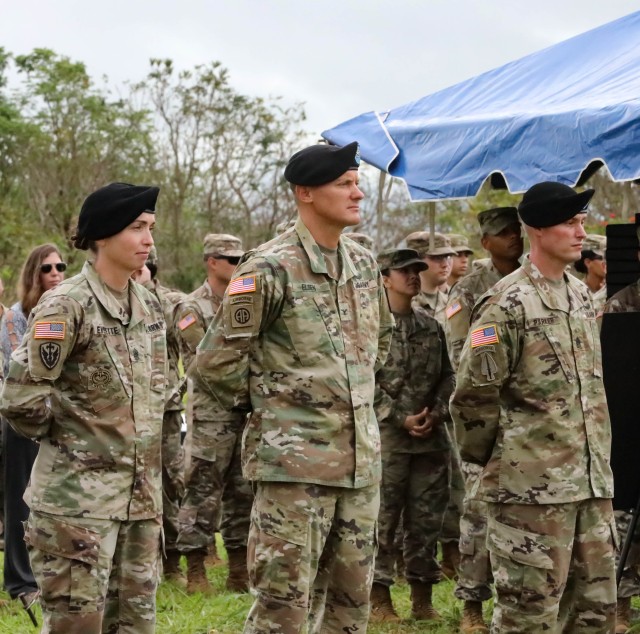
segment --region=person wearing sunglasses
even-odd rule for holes
[[[29,510],[22,498],[30,478],[31,470],[38,451],[38,445],[30,439],[18,434],[3,418],[2,429],[4,460],[5,503],[5,533],[4,586],[11,599],[24,598],[23,605],[30,607],[37,596],[37,585],[32,572],[24,539],[23,522],[27,521]],[[12,353],[18,348],[27,329],[27,320],[32,310],[45,292],[55,287],[63,281],[66,266],[57,247],[52,244],[42,244],[31,250],[21,270],[18,285],[18,301],[7,310],[0,329],[0,345],[3,361],[3,376],[7,376]]]
[[[129,278],[144,265],[152,246],[158,188],[115,182],[90,194],[82,206],[73,245],[90,253],[81,272],[48,291],[33,310],[22,343],[13,355],[0,400],[0,410],[17,432],[40,443],[25,496],[30,512],[24,531],[32,569],[40,591],[44,630],[52,634],[99,634],[110,631],[152,634],[155,630],[155,601],[162,520],[161,435],[165,403],[169,395],[165,321],[158,299]],[[62,275],[55,266],[59,258],[41,262],[54,265],[41,279]]]
[[[245,419],[241,413],[223,411],[202,392],[196,383],[189,388],[192,416],[189,422],[191,458],[180,513],[180,524],[177,547],[187,558],[187,592],[210,592],[211,588],[206,576],[205,563],[208,551],[215,543],[214,536],[219,524],[229,561],[226,589],[235,592],[246,592],[248,588],[246,560],[246,548],[253,495],[249,482],[242,477],[240,456],[241,436]],[[185,370],[192,366],[197,347],[218,309],[236,266],[244,252],[241,241],[235,236],[227,234],[208,234],[204,240],[204,260],[207,272],[207,280],[177,307],[175,314],[176,330],[180,337]]]

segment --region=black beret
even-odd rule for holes
[[[518,207],[518,212],[523,222],[530,227],[541,228],[553,226],[566,221],[580,213],[586,213],[587,206],[594,193],[594,189],[588,189],[578,194],[570,187],[558,182],[541,182],[531,187],[524,195]]]
[[[155,213],[155,207],[160,188],[153,186],[138,186],[119,182],[115,182],[99,189],[88,196],[82,206],[78,222],[76,245],[82,244],[81,248],[88,248],[87,241],[93,241],[113,236],[121,231],[138,217],[143,212]]]
[[[284,171],[284,177],[290,183],[303,186],[319,186],[333,181],[349,170],[358,170],[360,162],[358,142],[353,142],[343,147],[321,144],[311,146],[297,152],[291,157]]]

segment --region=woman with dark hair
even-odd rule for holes
[[[606,262],[605,258],[606,240],[605,236],[594,234],[588,234],[584,241],[580,260],[574,263],[575,270],[584,275],[583,281],[588,287],[595,309],[598,314],[603,311],[606,300]]]
[[[4,441],[5,527],[4,587],[13,600],[24,595],[23,603],[28,608],[37,596],[37,586],[32,573],[24,539],[23,522],[27,520],[29,510],[22,498],[28,483],[33,463],[38,452],[38,444],[16,433],[3,418],[2,431]],[[57,247],[52,244],[43,244],[33,249],[24,263],[18,283],[18,301],[7,310],[0,329],[0,348],[4,362],[3,375],[7,376],[12,352],[17,349],[27,328],[27,321],[30,313],[46,290],[53,288],[63,281],[66,266]]]

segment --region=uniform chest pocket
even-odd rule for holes
[[[94,412],[99,413],[109,409],[114,409],[129,401],[129,397],[116,370],[111,364],[99,363],[93,364],[79,364],[79,369],[86,392],[89,403]]]
[[[326,361],[327,356],[334,356],[339,352],[333,340],[340,335],[340,329],[335,320],[330,302],[320,293],[306,292],[294,292],[283,310],[282,317],[290,336],[293,348],[292,352],[299,360],[301,364],[307,366],[316,365]]]
[[[563,332],[559,333],[553,328],[548,328],[544,330],[544,335],[549,347],[549,351],[541,360],[546,361],[547,369],[542,371],[544,375],[557,375],[558,371],[561,369],[567,381],[572,384],[576,379],[573,358],[571,352],[571,342],[568,334]]]

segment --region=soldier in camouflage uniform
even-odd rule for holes
[[[452,248],[456,253],[452,258],[452,264],[451,271],[447,280],[447,286],[450,292],[451,288],[460,280],[467,275],[469,269],[470,259],[474,251],[470,248],[468,240],[466,236],[459,234],[446,234],[449,240]]]
[[[471,495],[489,503],[487,540],[497,595],[492,624],[492,633],[582,632],[586,634],[612,632],[615,625],[616,596],[614,566],[615,528],[612,509],[613,480],[609,462],[611,435],[603,384],[598,326],[594,309],[584,285],[566,272],[566,266],[580,257],[587,204],[594,190],[577,194],[568,186],[551,182],[535,185],[526,192],[518,209],[530,240],[531,251],[521,267],[498,282],[491,290],[480,298],[473,311],[471,330],[461,354],[456,386],[450,406],[462,458],[483,468]]]
[[[243,437],[243,473],[255,483],[256,495],[252,512],[248,554],[249,573],[255,600],[245,624],[244,633],[330,633],[365,631],[368,622],[379,498],[380,464],[380,438],[374,411],[374,372],[386,358],[393,323],[375,260],[369,251],[340,235],[344,227],[360,223],[359,203],[363,196],[357,185],[359,156],[356,142],[343,147],[314,145],[291,156],[284,177],[292,184],[300,217],[294,226],[275,239],[246,254],[228,288],[220,308],[198,350],[197,369],[199,379],[225,410],[237,409],[250,415]]]
[[[192,457],[180,514],[179,550],[186,554],[188,565],[188,591],[210,592],[204,564],[208,546],[213,542],[220,509],[222,505],[221,531],[229,559],[229,572],[226,584],[228,591],[245,592],[248,586],[246,551],[253,494],[249,482],[241,476],[241,438],[245,417],[242,412],[222,410],[196,382],[191,390],[192,412]],[[193,367],[196,349],[219,307],[226,288],[243,251],[241,241],[234,236],[226,234],[208,234],[204,240],[204,258],[207,268],[207,280],[180,304],[175,315],[178,330],[182,342],[185,367]]]
[[[411,587],[412,617],[422,620],[440,619],[432,604],[432,586],[441,580],[440,568],[435,557],[437,543],[449,497],[450,440],[443,423],[448,417],[448,403],[453,387],[453,375],[441,326],[420,308],[412,308],[411,301],[420,289],[420,272],[427,266],[414,249],[395,249],[380,253],[378,260],[396,326],[386,363],[376,374],[375,412],[379,423],[382,446],[382,469],[381,504],[378,525],[378,552],[371,597],[373,621],[400,621],[392,606],[389,589],[393,582],[395,546],[394,539],[401,515],[403,519],[405,575]]]
[[[345,237],[347,237],[359,244],[368,250],[373,252],[374,248],[374,242],[372,238],[366,234],[357,232],[345,233]]]
[[[115,183],[92,193],[83,204],[74,241],[77,248],[92,250],[92,260],[86,263],[81,272],[45,294],[32,312],[23,342],[13,355],[0,406],[0,410],[18,432],[41,443],[25,498],[31,510],[25,531],[34,576],[40,589],[45,631],[54,634],[91,634],[108,633],[151,634],[155,629],[155,598],[162,509],[161,452],[162,420],[167,393],[167,361],[165,323],[159,302],[148,291],[128,278],[143,266],[153,243],[154,212],[158,189]]]
[[[472,310],[477,300],[505,275],[519,268],[523,249],[522,231],[515,207],[487,209],[478,215],[482,238],[482,245],[492,257],[475,262],[472,272],[452,288],[446,312],[445,331],[449,354],[454,370],[458,369],[460,354],[469,331]],[[488,631],[482,616],[482,602],[491,598],[492,577],[489,556],[486,546],[486,526],[487,510],[486,503],[466,495],[463,505],[463,510],[460,522],[460,564],[455,596],[465,601],[460,629],[462,634],[480,634]],[[461,465],[467,494],[472,490],[479,473],[479,466],[462,460]]]
[[[607,297],[606,280],[606,262],[605,258],[606,244],[606,236],[594,234],[589,234],[584,242],[581,257],[574,265],[576,271],[584,275],[584,281],[589,291],[597,314],[602,314]]]
[[[625,634],[631,625],[631,597],[640,595],[640,531],[636,530],[618,588],[618,593],[616,634]],[[606,303],[602,312],[606,313],[640,312],[640,279],[615,294]],[[621,545],[626,539],[632,516],[632,512],[621,510],[615,510],[614,515]],[[640,229],[637,235],[640,241]]]
[[[182,585],[185,581],[179,566],[180,554],[176,544],[179,530],[178,517],[181,499],[184,492],[184,454],[181,442],[182,414],[184,407],[182,403],[182,390],[176,389],[181,382],[179,369],[180,349],[178,337],[173,326],[173,316],[176,305],[186,296],[182,293],[168,288],[160,284],[157,278],[158,262],[157,249],[153,246],[144,268],[133,275],[133,279],[147,288],[158,300],[162,308],[166,325],[169,372],[168,378],[169,386],[174,392],[166,407],[163,419],[162,438],[163,525],[164,537],[164,547],[163,571],[164,577]]]

